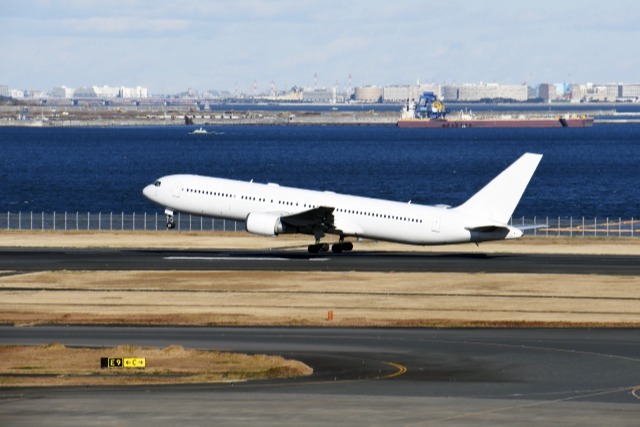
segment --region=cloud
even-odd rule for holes
[[[608,4],[593,0],[541,0],[526,3],[503,0],[476,1],[472,0],[404,0],[400,2],[381,0],[268,0],[197,0],[181,1],[157,0],[151,2],[140,0],[32,0],[27,7],[19,2],[7,2],[0,17],[0,49],[3,53],[3,85],[46,88],[57,85],[129,84],[134,78],[160,92],[167,86],[200,89],[250,87],[255,79],[265,87],[273,79],[279,87],[312,84],[314,72],[318,74],[320,86],[330,86],[352,74],[354,84],[390,84],[423,81],[473,82],[488,81],[511,83],[566,80],[568,74],[583,80],[635,80],[640,61],[635,41],[640,35],[640,5],[637,1],[621,0]],[[39,72],[44,64],[48,67],[46,73]]]

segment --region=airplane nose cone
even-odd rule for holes
[[[154,200],[154,198],[156,195],[155,186],[153,185],[147,185],[143,190],[143,194],[146,198],[150,200]]]

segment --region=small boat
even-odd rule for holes
[[[208,134],[208,131],[205,129],[201,127],[200,128],[193,130],[195,131],[190,132],[190,134]]]

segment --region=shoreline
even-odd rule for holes
[[[374,110],[375,105],[363,105],[361,110],[346,110],[328,111],[312,110],[317,105],[309,104],[309,110],[300,109],[301,105],[282,105],[278,110],[235,110],[233,105],[229,105],[227,110],[201,110],[188,106],[178,106],[168,110],[153,108],[123,106],[89,107],[50,104],[45,108],[38,105],[0,107],[0,127],[134,127],[157,126],[183,126],[187,128],[202,126],[235,126],[244,125],[267,126],[393,126],[401,119],[401,106],[396,110]],[[540,117],[576,115],[602,116],[606,118],[594,119],[594,124],[629,124],[640,123],[640,118],[629,117],[617,119],[610,118],[615,110],[603,110],[586,111],[578,108],[572,109],[562,105],[545,111],[535,110],[527,110],[527,105],[498,111],[488,110],[475,112],[478,118],[498,118],[503,116],[528,114],[531,118]],[[26,120],[19,120],[23,106],[32,110]],[[458,108],[473,108],[473,105],[461,104]],[[496,103],[496,107],[506,107]],[[187,126],[187,116],[190,123]]]

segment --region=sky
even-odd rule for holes
[[[636,0],[421,0],[152,0],[6,0],[0,8],[0,84],[11,88],[47,90],[57,86],[145,86],[153,94],[182,92],[189,88],[204,91],[214,89],[249,93],[269,91],[272,84],[280,91],[294,87],[347,87],[351,74],[351,86],[423,83],[499,83],[503,84],[640,82],[640,3]]]

